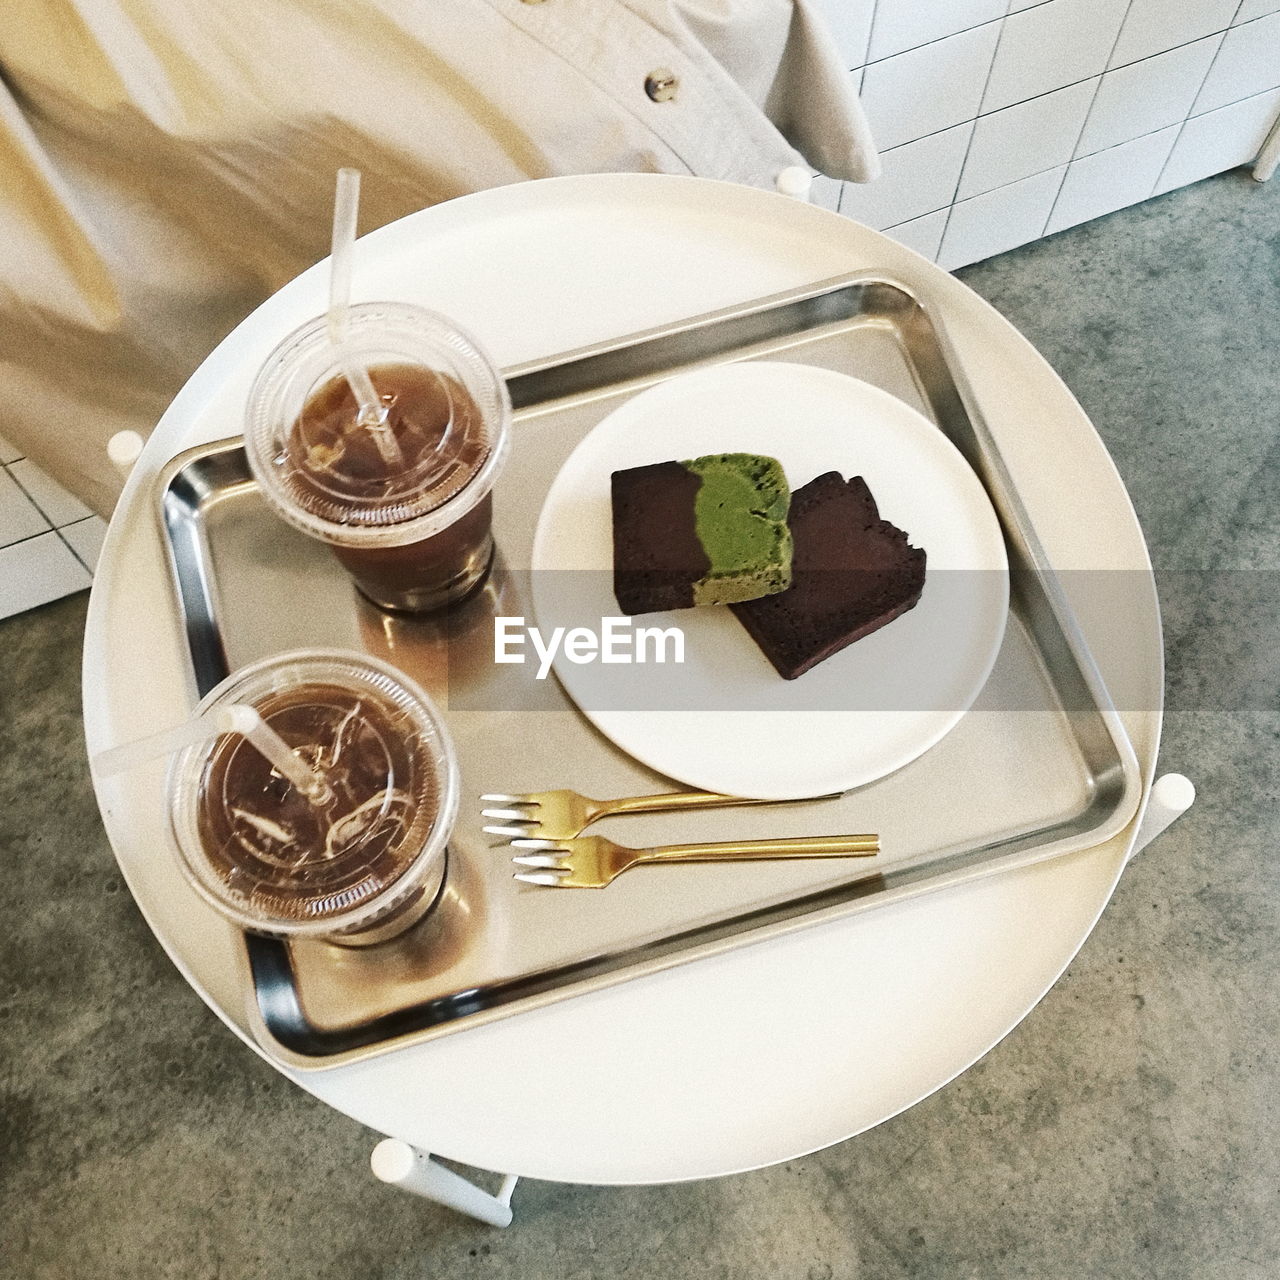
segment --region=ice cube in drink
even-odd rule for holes
[[[299,330],[270,357],[251,393],[246,442],[250,465],[267,498],[284,519],[329,544],[364,595],[383,608],[424,613],[461,600],[482,585],[493,559],[491,490],[505,456],[511,409],[503,381],[479,349],[447,321],[421,309],[393,304],[368,304],[351,309],[348,325],[351,345],[369,372],[387,419],[376,430],[360,421],[356,399],[340,370],[322,318]]]
[[[231,702],[249,704],[327,784],[323,797],[311,799],[278,773],[248,741],[232,733],[186,751],[175,763],[171,779],[175,831],[185,868],[200,893],[245,928],[275,936],[321,936],[353,946],[400,934],[430,909],[444,881],[446,844],[457,806],[456,767],[444,728],[425,694],[386,664],[357,655],[309,651],[266,660],[229,679],[204,701],[203,709]]]

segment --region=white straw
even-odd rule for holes
[[[93,762],[96,772],[104,777],[130,771],[155,759],[170,755],[188,746],[213,737],[224,731],[212,716],[206,715],[152,735],[102,751],[95,756]]]
[[[217,707],[181,725],[98,753],[93,762],[98,775],[104,777],[128,771],[158,758],[169,756],[186,747],[225,733],[236,733],[242,736],[279,772],[310,800],[321,803],[328,799],[330,790],[323,774],[309,766],[262,718],[255,708],[238,704]]]
[[[340,365],[358,405],[357,422],[369,430],[384,461],[394,467],[403,467],[404,459],[393,432],[387,425],[388,410],[382,403],[365,365],[350,352],[347,346],[347,318],[351,288],[352,264],[359,206],[360,172],[352,168],[342,168],[337,174],[331,248],[331,269],[328,320],[329,337]]]
[[[276,770],[309,798],[318,801],[327,798],[329,789],[323,775],[306,764],[278,733],[265,722],[255,708],[246,705],[235,704],[216,709],[216,715],[226,731],[240,734],[271,763]]]
[[[353,247],[356,236],[360,185],[360,175],[358,170],[343,167],[337,174],[331,238],[331,266],[328,320],[330,340],[339,347],[345,340],[346,321],[351,289]]]

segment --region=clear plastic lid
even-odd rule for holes
[[[441,719],[425,693],[392,666],[359,654],[316,650],[288,653],[251,665],[223,682],[201,702],[199,712],[230,703],[252,705],[273,730],[325,777],[329,794],[314,803],[278,773],[246,740],[232,733],[187,749],[173,761],[169,781],[173,827],[183,868],[200,895],[244,928],[276,935],[333,935],[370,926],[410,897],[442,861],[459,805],[456,758]]]
[[[324,316],[315,318],[286,338],[267,359],[250,392],[245,437],[250,467],[271,503],[285,520],[327,542],[351,546],[401,545],[426,538],[453,523],[489,492],[506,455],[511,409],[505,383],[479,345],[444,316],[408,304],[370,302],[349,309],[344,349],[368,370],[388,417],[383,428],[395,442],[389,451],[358,418],[358,405],[342,371]]]

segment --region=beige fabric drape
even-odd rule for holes
[[[261,300],[326,253],[333,180],[342,164],[365,171],[361,231],[471,190],[547,175],[622,170],[681,172],[771,186],[781,168],[800,163],[852,181],[875,176],[877,161],[845,70],[806,0],[71,0],[8,0],[0,40],[0,433],[100,512],[109,512],[119,485],[104,455],[109,436],[124,428],[148,432],[180,385],[218,340]],[[672,101],[651,101],[644,82],[657,69],[677,77]]]

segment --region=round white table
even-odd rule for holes
[[[274,1064],[316,1097],[384,1134],[482,1168],[584,1183],[646,1183],[710,1177],[782,1161],[850,1137],[909,1107],[970,1066],[1027,1015],[1071,961],[1109,899],[1134,838],[1133,826],[1105,845],[797,932],[342,1067],[302,1073]],[[1049,366],[1013,328],[962,283],[885,237],[833,214],[769,192],[688,178],[628,174],[562,178],[483,192],[418,213],[362,239],[357,250],[354,297],[416,300],[457,317],[506,366],[865,267],[889,271],[939,310],[1056,567],[1133,570],[1132,617],[1106,634],[1126,636],[1123,654],[1094,643],[1102,674],[1123,663],[1131,696],[1123,717],[1149,789],[1161,730],[1162,646],[1146,547],[1123,485],[1088,419]],[[269,300],[218,346],[171,405],[135,466],[106,538],[91,597],[84,657],[84,713],[90,754],[179,722],[193,703],[193,689],[167,574],[153,493],[156,474],[177,451],[236,433],[249,383],[264,354],[292,327],[324,308],[326,277],[321,263]],[[193,988],[250,1047],[239,934],[196,899],[173,865],[157,766],[95,783],[105,825],[127,883],[154,933]],[[566,1088],[566,1081],[595,1079],[609,1088]]]

